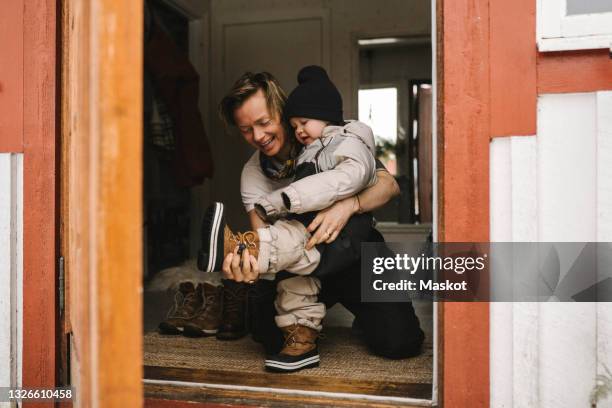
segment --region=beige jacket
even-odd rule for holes
[[[258,199],[255,207],[259,213],[267,218],[281,216],[288,212],[295,213],[302,213],[321,210],[328,207],[337,201],[355,194],[376,182],[375,145],[374,137],[370,127],[361,122],[352,121],[344,126],[328,126],[324,129],[322,137],[306,147],[297,159],[297,166],[310,162],[314,164],[317,173],[294,182],[284,188],[277,190]]]

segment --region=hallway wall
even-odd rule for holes
[[[320,64],[327,69],[343,97],[345,118],[356,117],[357,99],[357,90],[359,83],[359,59],[356,40],[360,38],[397,35],[414,36],[429,36],[431,23],[430,1],[421,0],[387,0],[383,2],[336,0],[297,0],[285,1],[263,0],[255,2],[240,0],[219,1],[215,0],[210,2],[210,60],[208,66],[210,81],[208,124],[216,165],[216,175],[210,184],[211,200],[221,200],[227,203],[230,223],[241,229],[248,226],[240,199],[239,182],[242,166],[253,152],[235,131],[225,131],[216,113],[217,103],[241,73],[247,70],[257,71],[266,70],[274,74],[288,93],[296,84],[297,70],[307,64]]]

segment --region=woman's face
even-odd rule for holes
[[[285,146],[287,139],[286,133],[281,121],[281,117],[274,117],[268,110],[263,90],[259,90],[246,100],[239,108],[234,111],[234,118],[237,126],[245,140],[251,145],[267,156],[273,157],[278,155],[282,151]]]

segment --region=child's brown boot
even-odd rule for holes
[[[318,352],[317,339],[319,331],[303,325],[294,324],[293,325],[281,328],[285,338],[285,343],[283,349],[277,354],[267,357],[265,361],[266,370],[280,372],[292,372],[300,370],[319,366],[320,357]]]
[[[259,238],[256,231],[247,231],[243,233],[239,232],[235,233],[226,225],[224,214],[224,205],[219,202],[215,202],[207,211],[202,224],[202,248],[199,253],[198,258],[198,268],[206,272],[220,271],[224,260],[228,253],[232,253],[238,245],[240,254],[246,248],[257,259],[259,254]]]

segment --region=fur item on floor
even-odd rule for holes
[[[165,269],[158,272],[148,284],[145,290],[149,292],[175,292],[181,282],[190,281],[196,284],[206,282],[216,286],[221,285],[221,272],[205,273],[197,269],[197,263],[195,259],[189,259],[181,265]]]

